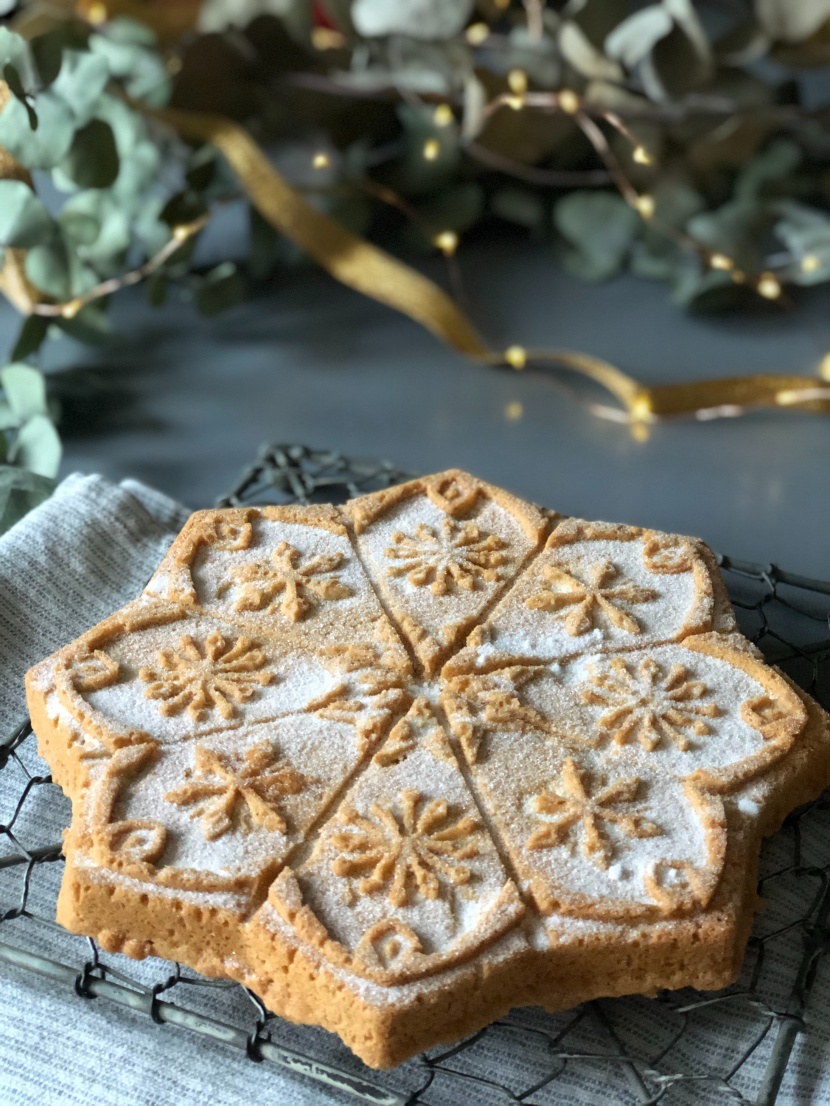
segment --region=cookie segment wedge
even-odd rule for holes
[[[544,549],[486,619],[470,635],[466,647],[452,659],[451,669],[461,671],[498,667],[514,656],[549,661],[582,653],[637,648],[711,630],[735,628],[721,589],[714,584],[712,556],[695,540],[632,527],[567,519],[558,524],[548,538]]]
[[[276,956],[306,966],[298,972],[274,972],[265,999],[292,1017],[298,1008],[313,1008],[321,1024],[336,1031],[358,1053],[383,1066],[457,1029],[460,1020],[471,1029],[483,1016],[470,1001],[470,987],[492,1000],[506,987],[509,975],[532,973],[531,949],[522,925],[526,910],[468,787],[442,725],[426,698],[417,698],[319,832],[306,858],[285,867],[271,887],[267,901],[251,921],[251,940],[266,948],[269,964]]]
[[[355,530],[357,547],[375,588],[428,676],[433,674],[520,571],[539,545],[548,523],[539,510],[456,469],[356,500],[344,510]]]

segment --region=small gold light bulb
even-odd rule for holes
[[[779,298],[782,292],[782,286],[774,275],[770,273],[763,273],[759,279],[756,287],[759,295],[766,299],[773,300]]]

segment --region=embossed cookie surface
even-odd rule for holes
[[[592,997],[683,986],[721,987],[736,975],[754,908],[759,838],[830,781],[828,717],[757,654],[738,633],[711,553],[694,539],[549,515],[462,472],[450,471],[333,507],[273,507],[200,512],[192,517],[139,598],[30,671],[26,686],[40,750],[74,804],[57,917],[66,927],[134,956],[159,955],[247,984],[283,1017],[330,1028],[371,1065],[385,1066],[476,1029],[516,1005],[534,1003],[558,1010]]]

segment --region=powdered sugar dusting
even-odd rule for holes
[[[409,498],[372,524],[358,539],[361,552],[374,583],[387,598],[392,609],[410,617],[439,644],[451,640],[452,628],[475,618],[500,587],[517,572],[530,549],[530,542],[519,525],[509,512],[489,500],[480,500],[469,516],[457,521],[449,518],[428,497]],[[495,546],[492,556],[483,560],[483,568],[472,567],[460,574],[461,583],[451,580],[444,589],[439,574],[448,563],[457,563],[465,548],[464,527],[480,545],[491,541]],[[423,550],[422,561],[413,562],[413,572],[403,572],[408,563],[399,556],[400,542],[396,534]]]
[[[416,932],[425,953],[443,952],[477,927],[485,913],[494,906],[508,879],[456,763],[450,758],[438,758],[429,751],[427,742],[420,741],[404,758],[383,768],[374,762],[343,801],[336,815],[326,825],[313,855],[297,874],[305,899],[335,939],[353,952],[367,931],[387,918],[395,918]]]
[[[241,701],[231,700],[224,714],[216,704],[209,704],[194,718],[193,697],[172,705],[176,713],[167,713],[178,686],[172,676],[169,699],[149,697],[156,680],[141,678],[142,670],[151,670],[160,678],[165,677],[164,655],[183,653],[183,639],[191,639],[202,652],[210,636],[218,633],[229,646],[245,638],[239,628],[202,616],[137,631],[119,638],[107,645],[106,652],[119,664],[119,680],[112,685],[84,695],[86,702],[108,720],[116,730],[140,730],[165,743],[283,715],[298,710],[332,686],[333,678],[317,656],[277,649],[270,641],[249,639],[262,657],[262,663],[256,661],[251,680],[244,688],[245,698]]]
[[[625,647],[670,640],[680,632],[700,603],[692,570],[672,574],[651,572],[644,563],[642,538],[630,541],[587,540],[543,551],[494,611],[486,623],[490,646],[494,652],[509,655],[552,659],[599,648]],[[607,566],[598,589],[609,597],[601,602],[586,600],[579,584],[590,581],[598,566]],[[581,625],[574,615],[582,614]],[[615,624],[614,618],[630,627]]]

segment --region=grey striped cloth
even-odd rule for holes
[[[265,1063],[253,1065],[236,1051],[106,1003],[105,999],[82,1001],[69,990],[1,963],[0,968],[0,1106],[227,1106],[263,1102],[292,1106],[355,1101]],[[0,540],[0,705],[5,737],[25,716],[23,677],[27,668],[138,594],[187,516],[186,509],[154,490],[128,480],[118,487],[97,476],[71,476],[52,497]],[[783,1106],[830,1104],[830,962],[824,962],[811,1006],[810,1032],[798,1040],[778,1101]],[[676,1068],[703,1076],[708,1068],[728,1069],[730,1061],[749,1048],[760,1023],[756,1012],[738,1003],[713,1009],[711,1021],[677,1048]],[[533,1098],[563,1106],[603,1106],[630,1101],[621,1064],[568,1064],[567,1077]],[[657,1052],[667,1030],[661,1005],[633,997],[604,1004],[620,1035],[641,1055]],[[88,956],[83,941],[19,919],[0,926],[0,939],[79,966]],[[35,789],[28,824],[16,824],[25,840],[54,842],[69,819],[68,804],[53,787]],[[534,1061],[517,1075],[514,1045],[508,1035],[493,1033],[476,1050],[475,1074],[491,1080],[530,1084]],[[179,987],[171,998],[221,1020],[253,1024],[244,993]],[[320,1030],[281,1025],[280,1043],[358,1072],[358,1067],[338,1040]],[[476,1095],[484,1105],[507,1103],[506,1096],[482,1086],[442,1083],[440,1078],[427,1094],[428,1103],[461,1103]],[[39,865],[29,901],[36,912],[52,918],[60,865]],[[697,1106],[729,1100],[705,1081],[675,1085],[666,1101]],[[801,951],[796,938],[791,951],[775,954],[770,970],[779,986],[778,1008],[783,1009]],[[0,774],[0,822],[8,822],[25,779],[13,761]],[[382,1086],[406,1093],[424,1079],[415,1064],[371,1077]],[[752,1101],[769,1053],[765,1045],[752,1054],[736,1083]],[[156,960],[137,964],[109,956],[110,961],[146,984],[166,978],[170,966]],[[566,1043],[573,1051],[614,1053],[608,1039],[587,1020],[585,1029]],[[17,901],[22,866],[0,872],[0,912]],[[803,903],[784,899],[762,918],[765,930],[786,925]],[[805,842],[806,862],[826,863],[830,839]],[[775,838],[766,850],[768,867],[786,864],[788,843]],[[550,1030],[550,1020],[526,1011],[522,1022]],[[28,754],[30,771],[47,771],[35,754]],[[551,1067],[549,1055],[535,1073]]]
[[[289,1106],[324,1102],[317,1087],[264,1064],[253,1064],[237,1053],[98,1000],[81,1001],[72,992],[4,964],[0,965],[0,1105],[5,1106],[191,1106],[224,1106],[267,1101]],[[99,476],[68,477],[53,496],[0,539],[0,712],[5,737],[26,717],[22,680],[27,668],[138,594],[189,514],[187,510],[162,494],[130,480],[117,487]],[[81,965],[88,954],[81,941],[37,932],[25,921],[0,925],[0,940]],[[39,825],[30,828],[36,840],[55,841],[66,822],[69,808],[51,788],[42,788],[49,801],[38,810]],[[7,823],[24,781],[13,761],[0,774],[0,820]],[[21,871],[0,872],[0,912],[16,902]],[[241,1012],[228,1010],[225,995],[199,994],[199,1009],[221,1019]],[[164,979],[170,970],[158,961],[137,966],[125,961],[120,966],[140,978]],[[53,910],[55,886],[32,886],[33,907],[46,915]]]

